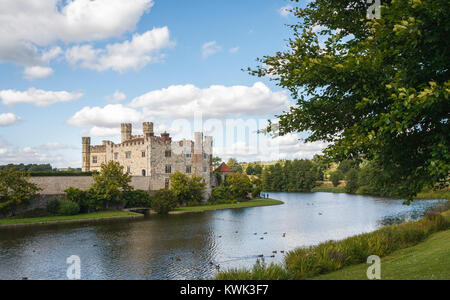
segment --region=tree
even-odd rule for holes
[[[355,194],[359,187],[359,181],[358,170],[354,169],[350,169],[352,170],[348,171],[347,176],[346,192],[348,193]]]
[[[341,162],[340,162],[338,167],[337,170],[339,171],[345,176],[349,170],[350,171],[352,169],[359,169],[359,161],[357,160],[345,160]]]
[[[341,171],[337,170],[333,172],[332,172],[330,176],[330,180],[331,180],[334,187],[337,187],[340,183],[340,179],[341,181],[344,177],[343,173]]]
[[[227,164],[232,171],[235,172],[242,173],[243,171],[242,167],[235,158],[230,158],[227,163]]]
[[[255,171],[252,165],[250,164],[249,164],[246,169],[246,171],[245,171],[247,175],[255,175]]]
[[[202,176],[192,176],[191,178],[178,171],[171,175],[170,176],[171,186],[170,188],[173,192],[176,198],[179,205],[194,204],[200,203],[203,198],[203,193],[205,189],[206,185],[203,181]]]
[[[240,201],[248,200],[249,194],[250,193],[252,192],[253,186],[250,180],[247,175],[240,173],[233,173],[227,177],[228,188],[230,192],[232,198],[236,200],[242,200]]]
[[[399,195],[412,199],[423,187],[431,186],[438,182],[442,185],[449,185],[450,155],[449,97],[450,93],[450,44],[448,38],[450,31],[448,12],[450,8],[448,0],[418,1],[384,1],[381,10],[381,19],[366,19],[370,3],[358,0],[316,0],[308,3],[306,8],[296,8],[293,13],[300,21],[291,27],[293,34],[286,51],[260,59],[261,65],[250,73],[259,76],[269,76],[277,81],[278,85],[289,90],[296,103],[289,111],[279,116],[279,134],[284,135],[293,132],[311,132],[305,142],[325,141],[330,143],[325,152],[326,156],[336,161],[362,158],[376,162],[389,180],[383,183],[386,190],[396,189]],[[272,132],[274,127],[268,126],[267,131]]]
[[[253,167],[253,169],[254,175],[261,176],[263,171],[263,169],[261,165],[257,164],[256,163]]]
[[[37,195],[39,190],[42,190],[34,184],[29,182],[28,179],[29,178],[24,171],[19,171],[14,168],[7,168],[0,170],[0,214],[6,214],[4,215],[14,216],[16,212],[19,207],[27,205],[29,200]]]
[[[101,169],[100,173],[93,174],[94,182],[90,189],[95,192],[98,201],[96,209],[105,208],[109,208],[110,205],[117,206],[124,202],[123,194],[134,189],[130,186],[131,180],[131,176],[128,172],[124,172],[124,167],[117,162],[111,160],[109,163],[101,165]]]
[[[215,166],[219,166],[222,161],[222,158],[218,157],[213,157],[212,161],[212,165]]]
[[[175,209],[177,205],[177,200],[172,190],[160,190],[153,195],[152,200],[152,209],[159,214],[167,214],[171,211]]]

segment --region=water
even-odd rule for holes
[[[284,259],[280,251],[286,251],[332,239],[337,240],[353,235],[374,230],[385,224],[419,218],[428,207],[434,205],[437,201],[416,201],[410,206],[402,206],[402,201],[356,195],[321,193],[271,193],[269,197],[284,201],[285,205],[167,216],[150,216],[140,220],[128,221],[118,221],[102,223],[43,226],[0,230],[0,279],[20,279],[25,276],[31,279],[65,279],[68,266],[65,261],[69,256],[78,255],[81,259],[81,279],[208,279],[218,271],[208,263],[220,264],[221,269],[233,267],[251,267],[261,253],[267,262],[280,262]],[[270,257],[273,251],[278,251],[274,258]]]

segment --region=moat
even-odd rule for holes
[[[299,193],[270,193],[270,197],[284,201],[284,205],[165,216],[150,216],[140,220],[88,224],[58,225],[0,230],[0,279],[65,279],[67,268],[66,259],[74,254],[81,258],[81,279],[208,279],[216,273],[216,264],[222,269],[237,267],[249,267],[255,263],[259,255],[264,255],[266,262],[281,262],[283,258],[281,251],[288,251],[298,247],[312,245],[331,239],[340,239],[364,232],[369,232],[389,223],[420,218],[428,207],[434,205],[437,201],[416,201],[410,206],[403,206],[401,200],[397,200],[342,194],[320,193],[303,194]]]

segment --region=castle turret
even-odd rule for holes
[[[143,125],[143,133],[144,137],[150,136],[154,136],[153,122],[144,122]]]
[[[90,170],[90,154],[91,138],[89,137],[82,137],[82,171],[85,172],[89,172]]]
[[[122,123],[121,126],[121,139],[122,143],[126,141],[131,139],[132,135],[132,124],[130,123]]]

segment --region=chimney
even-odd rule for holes
[[[166,132],[165,132],[161,134],[162,141],[165,142],[169,141],[169,142],[171,141],[170,134]]]

